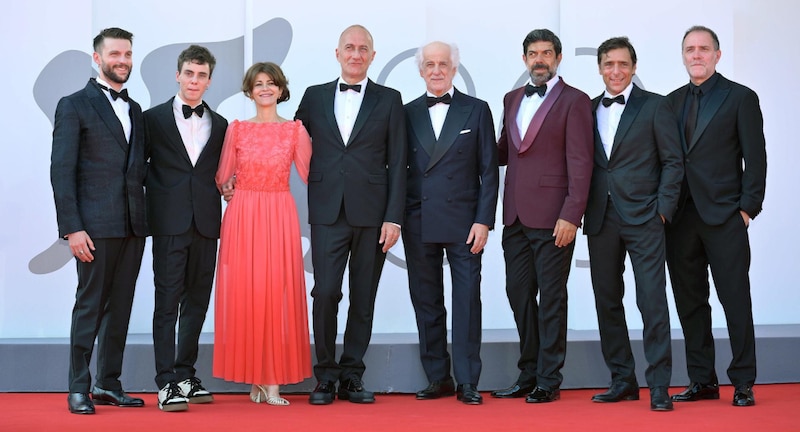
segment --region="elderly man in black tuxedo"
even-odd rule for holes
[[[584,222],[584,232],[588,237],[591,272],[603,356],[611,374],[612,382],[608,391],[592,396],[594,402],[614,402],[639,399],[639,389],[622,301],[625,291],[623,277],[626,255],[630,256],[635,278],[635,295],[644,326],[643,337],[645,357],[648,363],[645,375],[650,390],[651,410],[668,411],[674,408],[667,390],[670,384],[672,367],[670,325],[666,293],[665,247],[664,222],[671,220],[677,205],[683,173],[683,164],[678,131],[672,114],[661,96],[641,89],[633,83],[637,59],[635,49],[626,37],[615,37],[602,43],[597,51],[598,67],[606,87],[604,93],[592,100],[595,123],[594,167]]]
[[[94,414],[95,404],[131,407],[142,407],[144,402],[125,393],[119,380],[136,282],[140,268],[147,231],[144,189],[145,166],[144,151],[144,126],[141,107],[129,97],[123,85],[129,78],[132,67],[132,33],[118,28],[107,28],[95,36],[93,60],[99,67],[98,79],[90,79],[85,88],[60,100],[56,109],[51,161],[51,177],[60,236],[68,240],[70,249],[76,258],[78,283],[71,327],[68,407],[73,414]],[[98,342],[97,376],[90,400],[91,375],[88,368],[96,337]]]
[[[416,59],[427,89],[426,93],[405,106],[409,162],[405,219],[402,230],[408,271],[409,287],[419,332],[421,361],[430,385],[416,394],[417,399],[433,399],[457,393],[457,399],[466,404],[481,404],[483,399],[476,389],[482,366],[480,356],[481,334],[481,310],[480,289],[482,252],[494,223],[498,189],[497,149],[491,112],[487,103],[462,93],[452,86],[459,64],[459,52],[457,46],[439,42],[433,42],[417,50]],[[452,331],[453,371],[458,384],[457,389],[450,374],[451,364],[447,346],[447,311],[444,306],[443,257],[446,250],[452,281]]]
[[[318,384],[308,399],[311,404],[331,404],[334,398],[335,384],[339,380],[338,397],[356,403],[373,403],[375,395],[363,387],[362,378],[365,368],[363,358],[371,337],[375,298],[386,253],[398,240],[404,211],[406,182],[406,136],[402,100],[398,91],[377,84],[367,78],[367,71],[375,55],[372,36],[364,26],[354,25],[343,30],[335,54],[341,66],[341,77],[331,82],[308,87],[294,117],[302,121],[312,139],[312,153],[308,183],[309,221],[311,225],[311,246],[314,271],[313,306],[313,325],[316,360],[314,371]],[[343,274],[349,259],[350,277],[350,306],[345,330],[343,351],[338,363],[335,358],[338,305],[342,297]]]
[[[149,226],[153,239],[153,265],[155,292],[155,305],[153,317],[153,334],[159,409],[165,411],[182,411],[188,409],[187,403],[209,403],[214,398],[195,375],[199,339],[211,296],[221,220],[221,201],[215,178],[228,121],[212,110],[202,99],[210,84],[216,60],[207,48],[192,44],[178,56],[176,79],[179,85],[178,93],[167,101],[144,112],[146,128],[146,156],[150,159],[146,182]],[[177,348],[175,342],[175,328],[179,318]]]
[[[710,267],[719,300],[725,312],[732,353],[728,376],[734,388],[733,406],[750,406],[755,404],[752,387],[756,378],[756,352],[749,277],[750,255],[748,228],[750,220],[760,214],[764,198],[767,166],[763,120],[757,95],[753,90],[727,79],[715,70],[721,56],[719,38],[710,28],[695,25],[685,33],[682,45],[683,61],[690,78],[690,83],[670,93],[667,98],[679,123],[685,159],[685,173],[678,209],[673,222],[666,230],[667,260],[678,314],[684,333],[688,373],[691,383],[683,392],[672,396],[672,400],[680,402],[719,398],[718,380],[715,371],[715,351],[711,325],[708,271]]]

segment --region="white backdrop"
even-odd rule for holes
[[[664,94],[688,82],[679,51],[684,30],[699,23],[717,30],[723,55],[718,68],[723,74],[754,89],[761,97],[769,162],[765,210],[751,225],[753,303],[755,324],[798,323],[798,231],[784,224],[795,221],[800,208],[794,191],[800,180],[796,163],[800,158],[792,99],[800,94],[796,71],[800,62],[800,31],[795,22],[800,13],[800,4],[778,0],[678,0],[659,2],[625,0],[609,4],[586,0],[542,0],[521,11],[519,1],[497,0],[490,3],[412,0],[383,4],[378,12],[373,1],[352,0],[346,10],[320,0],[281,3],[252,0],[174,2],[151,0],[124,3],[86,0],[32,0],[4,5],[0,18],[0,54],[4,60],[0,75],[5,94],[0,110],[0,129],[5,135],[0,150],[0,333],[0,338],[68,337],[76,280],[74,263],[68,259],[65,245],[56,244],[57,231],[49,177],[49,165],[53,111],[58,98],[83,87],[91,71],[91,40],[102,27],[118,26],[134,32],[134,70],[127,88],[145,109],[175,94],[175,55],[157,55],[173,44],[201,43],[210,47],[220,63],[212,81],[219,112],[230,120],[249,118],[254,113],[251,102],[235,91],[246,68],[255,61],[279,61],[288,76],[293,97],[279,108],[283,117],[292,117],[305,87],[337,78],[340,68],[333,55],[340,32],[349,24],[362,23],[373,33],[377,54],[369,76],[401,91],[406,103],[424,92],[424,85],[406,51],[436,38],[457,43],[461,49],[462,73],[456,77],[456,86],[490,103],[497,125],[502,117],[502,96],[517,85],[524,72],[521,41],[531,29],[547,27],[559,34],[564,46],[560,75],[593,97],[604,89],[592,50],[610,36],[628,35],[637,49],[639,78],[647,89]],[[386,264],[377,299],[374,332],[416,332],[403,261],[402,245],[398,244]],[[504,290],[504,271],[499,227],[492,233],[484,257],[483,328],[515,328]],[[578,237],[569,288],[569,329],[597,329],[584,235]],[[150,333],[153,293],[150,246],[148,242],[136,294],[130,333]],[[632,293],[625,300],[630,328],[642,328]],[[712,293],[714,327],[725,327],[723,311]],[[298,206],[305,207],[305,191],[297,188]],[[347,303],[345,294],[339,319],[343,329]],[[679,328],[670,292],[672,327]],[[213,304],[204,331],[213,331]],[[306,274],[309,293],[313,283],[310,272]],[[633,284],[631,271],[625,276],[629,287]]]

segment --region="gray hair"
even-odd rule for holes
[[[454,43],[450,43],[439,41],[434,41],[420,47],[416,50],[415,57],[416,62],[419,70],[423,70],[424,52],[426,48],[435,44],[441,44],[449,47],[450,51],[450,59],[453,67],[458,68],[460,64],[460,54],[458,46]]]

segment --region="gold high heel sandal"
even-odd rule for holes
[[[264,402],[270,405],[277,406],[286,406],[290,404],[289,401],[279,396],[269,396],[265,385],[253,384],[251,388],[250,395],[250,399],[255,403],[260,403]]]

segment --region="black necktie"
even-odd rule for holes
[[[360,84],[351,85],[344,83],[339,83],[339,90],[342,92],[349,90],[353,90],[356,92],[360,92],[361,88]]]
[[[538,93],[539,96],[543,98],[546,92],[547,86],[548,85],[544,84],[540,86],[534,86],[530,84],[527,84],[525,88],[525,94],[526,96],[530,96],[534,94],[534,93]]]
[[[691,99],[685,123],[685,137],[687,145],[690,144],[697,124],[697,120],[699,104],[699,98],[702,93],[700,87],[695,86],[691,86],[690,90],[691,92]]]
[[[625,100],[624,95],[621,94],[613,98],[610,98],[606,97],[602,99],[602,103],[604,107],[609,107],[614,103],[618,103],[623,105],[625,104]]]
[[[182,107],[183,114],[185,119],[187,119],[191,116],[193,112],[197,114],[199,116],[197,117],[202,117],[204,113],[204,106],[202,103],[197,106],[198,107],[192,108],[188,105],[184,104]]]
[[[439,97],[434,97],[428,96],[426,99],[427,105],[429,108],[439,103],[448,104],[452,103],[451,102],[451,96],[449,93],[445,93],[445,94]]]
[[[122,98],[125,102],[129,102],[130,99],[128,95],[127,89],[122,89],[122,91],[118,92],[115,90],[98,83],[98,86],[104,90],[108,91],[112,98],[115,102],[118,98]]]

